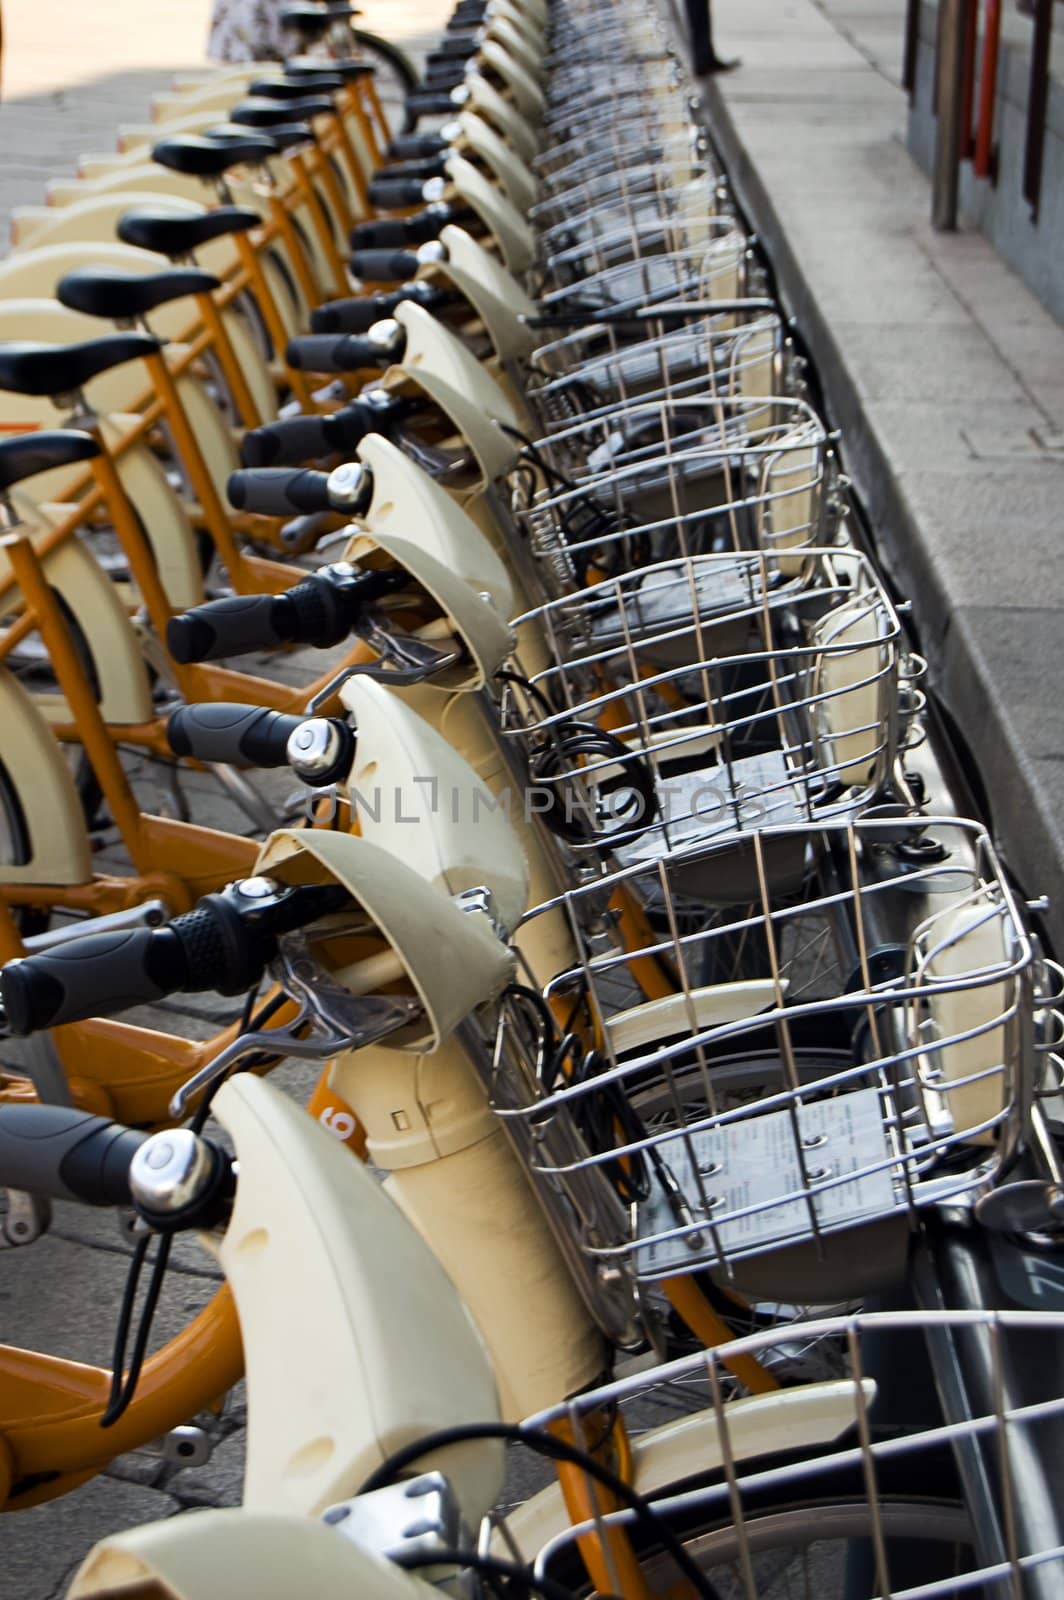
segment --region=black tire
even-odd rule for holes
[[[378,95],[388,120],[391,134],[407,133],[413,130],[417,120],[405,110],[405,99],[419,86],[419,76],[416,66],[401,48],[373,33],[356,27],[353,31],[357,46],[372,62],[375,68],[375,78]]]

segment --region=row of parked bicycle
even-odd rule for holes
[[[1064,1551],[1052,1471],[1061,1446],[1060,1089],[1063,983],[981,821],[965,816],[918,655],[854,515],[814,384],[703,127],[668,17],[616,0],[462,0],[398,117],[354,44],[347,0],[288,11],[312,55],[192,77],[15,226],[15,250],[0,267],[0,487],[2,502],[0,987],[6,1034],[29,1040],[0,1078],[0,1169],[8,1246],[31,1246],[57,1198],[124,1210],[133,1249],[110,1369],[0,1347],[0,1501],[11,1511],[53,1498],[159,1437],[175,1466],[204,1457],[218,1400],[247,1373],[249,1422],[244,1503],[105,1538],[75,1577],[71,1595],[397,1594],[422,1581],[468,1593],[745,1596],[1055,1595]],[[228,1281],[186,1329],[150,1354],[152,1320],[176,1235],[194,1229]],[[172,995],[243,996],[239,1019],[203,1041],[119,1016]],[[504,1510],[505,1446],[545,1455],[557,1481]],[[239,807],[241,832],[196,822],[206,772]],[[320,1064],[306,1107],[268,1078],[287,1059]]]

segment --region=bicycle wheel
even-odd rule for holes
[[[900,1496],[881,1500],[874,1514],[863,1498],[814,1500],[763,1509],[743,1517],[741,1528],[730,1520],[687,1535],[683,1541],[705,1576],[717,1600],[807,1600],[813,1595],[830,1600],[868,1600],[881,1592],[874,1555],[877,1521],[892,1590],[935,1581],[947,1584],[972,1570],[973,1560],[970,1519],[964,1506],[955,1502]],[[679,1575],[670,1555],[659,1552],[640,1561],[650,1591],[662,1594]],[[981,1595],[982,1587],[968,1592]]]
[[[407,113],[405,104],[407,97],[418,87],[419,75],[416,66],[401,48],[373,33],[356,27],[353,31],[358,48],[372,61],[376,89],[392,135],[411,131],[416,120]]]

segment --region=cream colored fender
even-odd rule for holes
[[[430,1600],[426,1585],[392,1563],[360,1547],[331,1525],[293,1515],[231,1509],[198,1511],[112,1535],[97,1542],[79,1568],[67,1593],[68,1600],[132,1600],[152,1595],[158,1600],[290,1600],[297,1594],[308,1600],[337,1600],[358,1595],[359,1600]]]
[[[73,185],[67,202],[91,199],[125,190],[154,192],[156,199],[175,197],[201,203],[208,190],[202,180],[173,172],[154,163],[146,162],[121,169],[94,180]],[[16,208],[12,222],[13,238],[20,249],[26,243],[36,243],[35,228],[47,221],[49,212],[66,208],[57,202],[46,208]],[[279,307],[293,335],[306,325],[308,311],[299,294],[298,286],[289,266],[289,276],[280,280],[286,286],[278,297]],[[229,184],[234,204],[261,210],[261,196],[254,184],[230,174]],[[320,275],[320,255],[309,219],[300,212],[298,216],[310,247],[312,269]],[[283,243],[279,240],[271,247],[287,260]]]
[[[397,387],[408,382],[418,387],[446,413],[472,450],[487,484],[505,475],[515,465],[521,445],[502,431],[498,422],[519,430],[521,422],[509,400],[458,338],[421,307],[407,300],[396,307],[395,316],[406,332],[406,345],[401,362],[390,368],[381,381],[385,387]]]
[[[534,347],[536,336],[528,320],[535,317],[537,308],[515,277],[477,241],[457,225],[449,224],[441,231],[440,240],[446,250],[446,259],[428,262],[419,270],[418,277],[451,281],[468,299],[484,323],[500,361],[520,360],[528,356]]]
[[[21,821],[26,833],[26,860],[0,862],[0,883],[71,885],[89,883],[93,869],[84,816],[71,773],[42,713],[8,670],[0,666],[0,725],[3,729],[0,758],[4,778],[17,795]]]
[[[498,13],[485,16],[481,30],[485,40],[496,42],[516,64],[521,67],[534,84],[541,85],[544,77],[544,52],[542,41],[534,43],[506,17]]]
[[[364,561],[379,549],[407,571],[443,613],[417,632],[417,636],[440,648],[450,648],[455,641],[462,646],[464,658],[445,670],[437,672],[428,686],[437,693],[470,692],[484,687],[513,652],[514,635],[488,597],[477,595],[464,579],[421,547],[384,533],[370,538],[358,533],[345,548],[344,559],[356,562]]]
[[[39,292],[53,290],[65,273],[78,266],[95,266],[145,274],[161,271],[159,258],[150,252],[119,243],[90,243],[54,245],[22,253],[0,264],[0,297],[13,298],[36,277]],[[213,401],[194,373],[181,374],[176,382],[189,421],[220,496],[224,499],[228,475],[239,467],[239,458],[230,433],[222,423]],[[170,354],[180,355],[180,346],[174,343],[196,320],[197,312],[193,301],[187,297],[158,307],[150,315],[151,331],[171,342]],[[113,385],[100,381],[100,391],[107,394],[107,410],[128,410],[145,387],[121,367],[113,370]],[[114,324],[106,319],[87,319],[99,338],[114,331]],[[270,415],[277,412],[275,398]],[[239,320],[230,314],[230,323]]]
[[[140,518],[171,604],[180,610],[199,603],[204,594],[193,529],[160,464],[148,448],[139,443],[123,451],[115,462],[122,486]],[[58,344],[101,337],[106,325],[49,301],[0,300],[0,338],[32,337]],[[99,417],[104,438],[112,452],[140,421],[138,417],[121,412],[121,403],[151,388],[142,362],[136,360],[102,374],[86,386],[86,396]],[[0,392],[0,422],[10,431],[61,426],[67,418],[45,398]],[[35,501],[59,501],[86,469],[82,464],[37,475],[33,483]]]
[[[252,1075],[241,1075],[222,1086],[213,1108],[234,1139],[240,1173],[232,1218],[217,1250],[236,1302],[245,1357],[249,1415],[244,1503],[252,1511],[283,1511],[309,1517],[353,1493],[386,1456],[432,1431],[499,1415],[493,1371],[472,1320],[441,1266],[363,1164],[282,1092]],[[480,1442],[425,1456],[424,1468],[447,1472],[473,1525],[497,1499],[503,1476],[503,1446]]]
[[[797,1386],[731,1401],[726,1406],[727,1430],[725,1439],[713,1411],[706,1410],[633,1437],[631,1485],[644,1496],[658,1493],[677,1483],[721,1469],[726,1464],[725,1445],[732,1461],[738,1462],[781,1451],[798,1454],[835,1441],[858,1421],[855,1385],[849,1379]],[[538,1551],[572,1526],[559,1485],[553,1484],[507,1513],[507,1529],[526,1559],[532,1560]],[[862,1380],[865,1407],[872,1406],[877,1387],[872,1380]],[[506,1547],[496,1535],[496,1553],[503,1554]]]
[[[371,993],[376,985],[387,982],[392,990],[418,999],[421,1014],[389,1038],[393,1049],[435,1050],[475,1008],[494,1002],[513,974],[513,957],[496,935],[486,915],[476,909],[463,911],[390,853],[357,836],[313,830],[281,830],[273,834],[260,855],[257,870],[291,884],[341,882],[362,914],[360,945],[368,954],[341,957],[327,948],[325,956],[336,980],[357,994]]]
[[[175,195],[161,195],[146,189],[125,189],[98,194],[61,208],[37,208],[24,212],[14,255],[47,245],[94,240],[113,243],[118,219],[128,210],[145,209],[182,215],[203,215],[209,208],[201,203]],[[253,335],[239,315],[228,308],[224,314],[236,352],[243,363],[262,415],[272,417],[276,412],[276,393],[263,357]],[[231,236],[210,241],[197,252],[197,264],[225,279],[239,266],[237,249]],[[261,268],[286,325],[294,331],[297,325],[288,287],[275,259],[268,251],[260,257]],[[154,257],[159,268],[165,264],[165,257]]]
[[[506,269],[514,275],[520,275],[530,267],[535,255],[535,236],[524,216],[507,196],[470,162],[460,155],[451,155],[444,164],[444,171],[460,200],[474,210],[497,244]]]
[[[823,747],[820,763],[832,769],[831,777],[845,786],[868,784],[882,768],[891,725],[887,695],[898,691],[890,670],[891,648],[887,638],[891,622],[885,605],[876,603],[876,596],[866,589],[822,617],[813,630],[813,647],[825,652],[815,660],[812,693],[817,697],[811,709],[814,726]]]
[[[538,186],[536,176],[516,152],[483,117],[471,112],[462,112],[458,119],[460,137],[457,153],[463,154],[466,148],[488,166],[510,201],[524,214],[535,203]]]
[[[532,13],[513,4],[508,0],[489,0],[484,16],[490,20],[505,19],[522,35],[527,44],[537,49],[542,53],[546,47],[546,28]]]
[[[764,457],[759,477],[758,491],[760,496],[758,539],[761,547],[775,556],[780,572],[793,577],[802,570],[801,548],[819,543],[822,516],[823,456],[825,441],[823,424],[812,418],[797,423]],[[793,408],[793,401],[780,400],[780,406]],[[799,552],[793,555],[781,552]]]
[[[469,765],[429,723],[383,685],[363,676],[354,676],[340,690],[340,698],[351,713],[357,737],[356,754],[346,785],[362,838],[387,851],[444,894],[453,895],[485,885],[493,896],[496,917],[508,935],[517,926],[528,904],[529,877],[520,841],[494,796]]]
[[[91,659],[98,686],[98,701],[104,720],[115,725],[134,726],[151,721],[154,714],[150,686],[139,640],[115,586],[86,547],[73,539],[64,541],[43,558],[44,575],[76,619]],[[16,489],[12,496],[18,516],[35,543],[63,519],[65,507],[36,505],[27,494]],[[67,723],[73,719],[63,695],[34,696],[38,705],[50,722]],[[6,555],[0,549],[0,582],[10,579],[10,568]],[[23,797],[33,805],[32,792]]]
[[[357,446],[356,455],[373,473],[373,496],[367,512],[360,518],[360,525],[377,540],[384,536],[416,543],[479,593],[486,592],[499,615],[505,619],[514,613],[516,604],[511,573],[478,528],[445,490],[382,435],[369,435]]]
[[[464,83],[466,97],[463,104],[482,115],[511,143],[523,161],[529,164],[538,151],[538,138],[530,122],[481,74],[474,70],[467,73]]]
[[[480,48],[475,58],[476,66],[482,69],[486,67],[502,79],[508,93],[521,116],[531,123],[538,122],[542,114],[544,103],[544,94],[535,80],[519,61],[500,43],[488,38]]]

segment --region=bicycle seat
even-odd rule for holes
[[[296,78],[276,77],[257,79],[249,85],[250,96],[280,101],[289,101],[311,96],[323,96],[334,92],[342,87],[343,80],[338,76],[323,71],[316,74],[307,73]]]
[[[249,99],[241,102],[231,108],[228,114],[231,123],[238,126],[261,127],[271,131],[276,127],[300,122],[305,123],[312,117],[332,114],[334,110],[332,102],[326,97],[307,97],[287,102],[264,99]]]
[[[279,14],[280,25],[311,38],[324,34],[336,20],[346,20],[359,14],[358,10],[347,5],[344,0],[339,3],[327,4],[302,3],[285,7]]]
[[[327,63],[329,76],[341,78],[345,82],[372,75],[375,69],[372,63],[361,58],[352,57],[330,58]],[[287,75],[292,78],[312,77],[320,73],[323,63],[316,57],[292,57],[285,61],[284,68]]]
[[[56,286],[56,296],[64,306],[90,315],[121,320],[140,316],[157,307],[188,295],[210,292],[220,286],[220,280],[212,274],[195,268],[179,268],[144,274],[100,267],[83,267],[66,274]]]
[[[88,434],[74,430],[45,430],[9,437],[0,441],[0,491],[6,490],[20,481],[46,471],[93,458],[101,453],[101,445]]]
[[[162,347],[162,342],[146,334],[122,333],[74,344],[54,345],[37,341],[11,341],[0,344],[0,389],[31,396],[48,397],[69,394],[100,374],[126,362],[157,353]]]
[[[286,122],[269,128],[269,136],[273,149],[273,153],[278,154],[296,145],[312,143],[314,139],[313,131],[309,124],[302,122]],[[230,123],[216,126],[208,130],[210,137],[224,143],[239,143],[245,134],[244,125]],[[284,109],[291,110],[291,105]]]
[[[221,176],[233,168],[246,163],[259,164],[277,153],[278,146],[271,138],[245,131],[242,138],[227,139],[223,142],[201,135],[184,135],[161,141],[152,148],[152,159],[159,164],[184,175],[209,178]]]
[[[164,211],[132,210],[123,214],[118,222],[116,231],[120,241],[172,258],[186,256],[211,240],[230,234],[247,231],[261,224],[261,216],[249,209],[229,206],[217,208],[199,215],[170,214]]]

